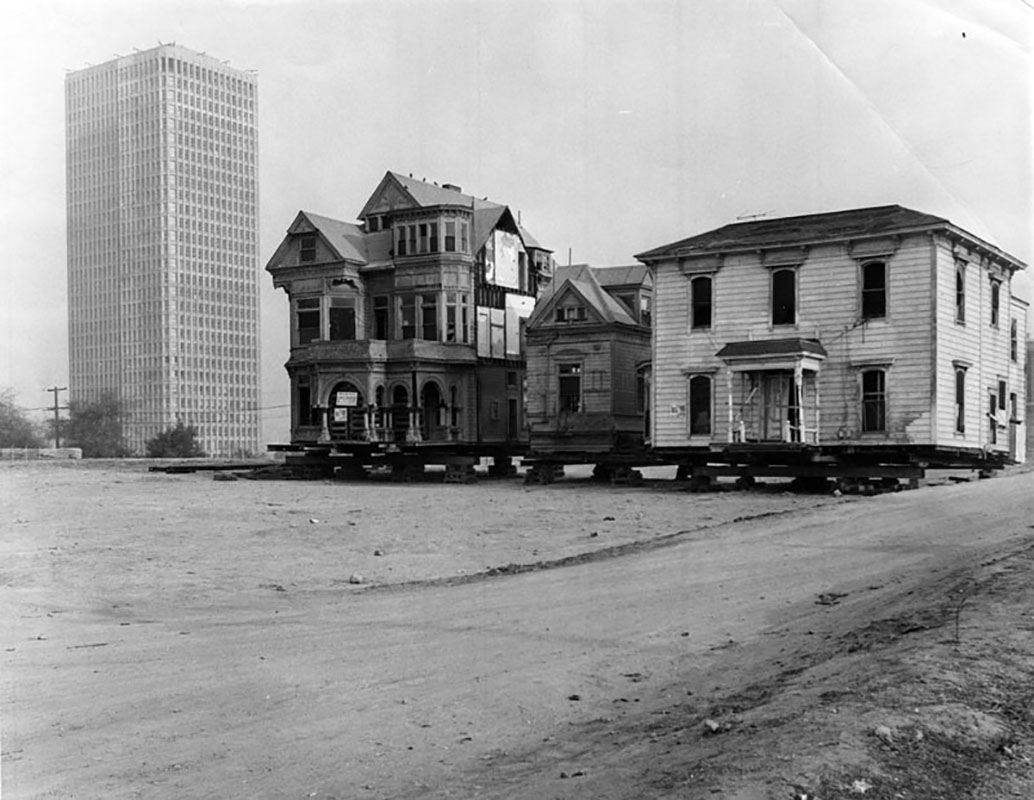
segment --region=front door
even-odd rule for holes
[[[761,438],[765,441],[784,441],[784,423],[790,419],[791,407],[791,397],[794,391],[792,375],[788,373],[777,372],[763,373],[762,388]]]

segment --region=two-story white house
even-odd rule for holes
[[[821,477],[842,474],[913,477],[923,467],[993,467],[1024,459],[1026,303],[1012,293],[1013,277],[1024,263],[943,218],[892,205],[785,218],[740,222],[646,251],[636,257],[651,268],[654,278],[652,443],[661,455],[699,474],[784,474]],[[707,470],[707,464],[727,464],[727,471]]]

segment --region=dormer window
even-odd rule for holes
[[[301,236],[300,243],[299,260],[302,262],[312,262],[316,260],[317,251],[316,248],[316,234],[305,234]]]
[[[380,231],[380,217],[376,216],[371,216],[367,218],[367,231],[371,233]]]

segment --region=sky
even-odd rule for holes
[[[319,2],[40,0],[8,5],[0,46],[0,225],[5,258],[0,269],[0,390],[11,388],[26,409],[53,402],[45,387],[67,385],[64,73],[172,41],[258,73],[260,253],[263,437],[267,443],[288,440],[288,302],[263,270],[299,209],[352,221],[387,170],[461,186],[465,192],[508,204],[540,243],[554,250],[559,263],[634,264],[634,254],[753,215],[781,216],[894,203],[941,216],[1030,264],[1034,258],[1031,121],[1034,3],[1027,0],[328,0]],[[1031,301],[1031,279],[1016,281],[1017,293]]]

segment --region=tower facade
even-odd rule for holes
[[[66,90],[69,352],[71,401],[93,401],[110,392],[121,401],[125,414],[125,443],[132,452],[143,454],[148,439],[178,422],[197,427],[201,447],[210,455],[233,457],[259,448],[259,332],[257,136],[256,80],[254,74],[229,67],[217,59],[172,44],[160,46],[67,74]]]

